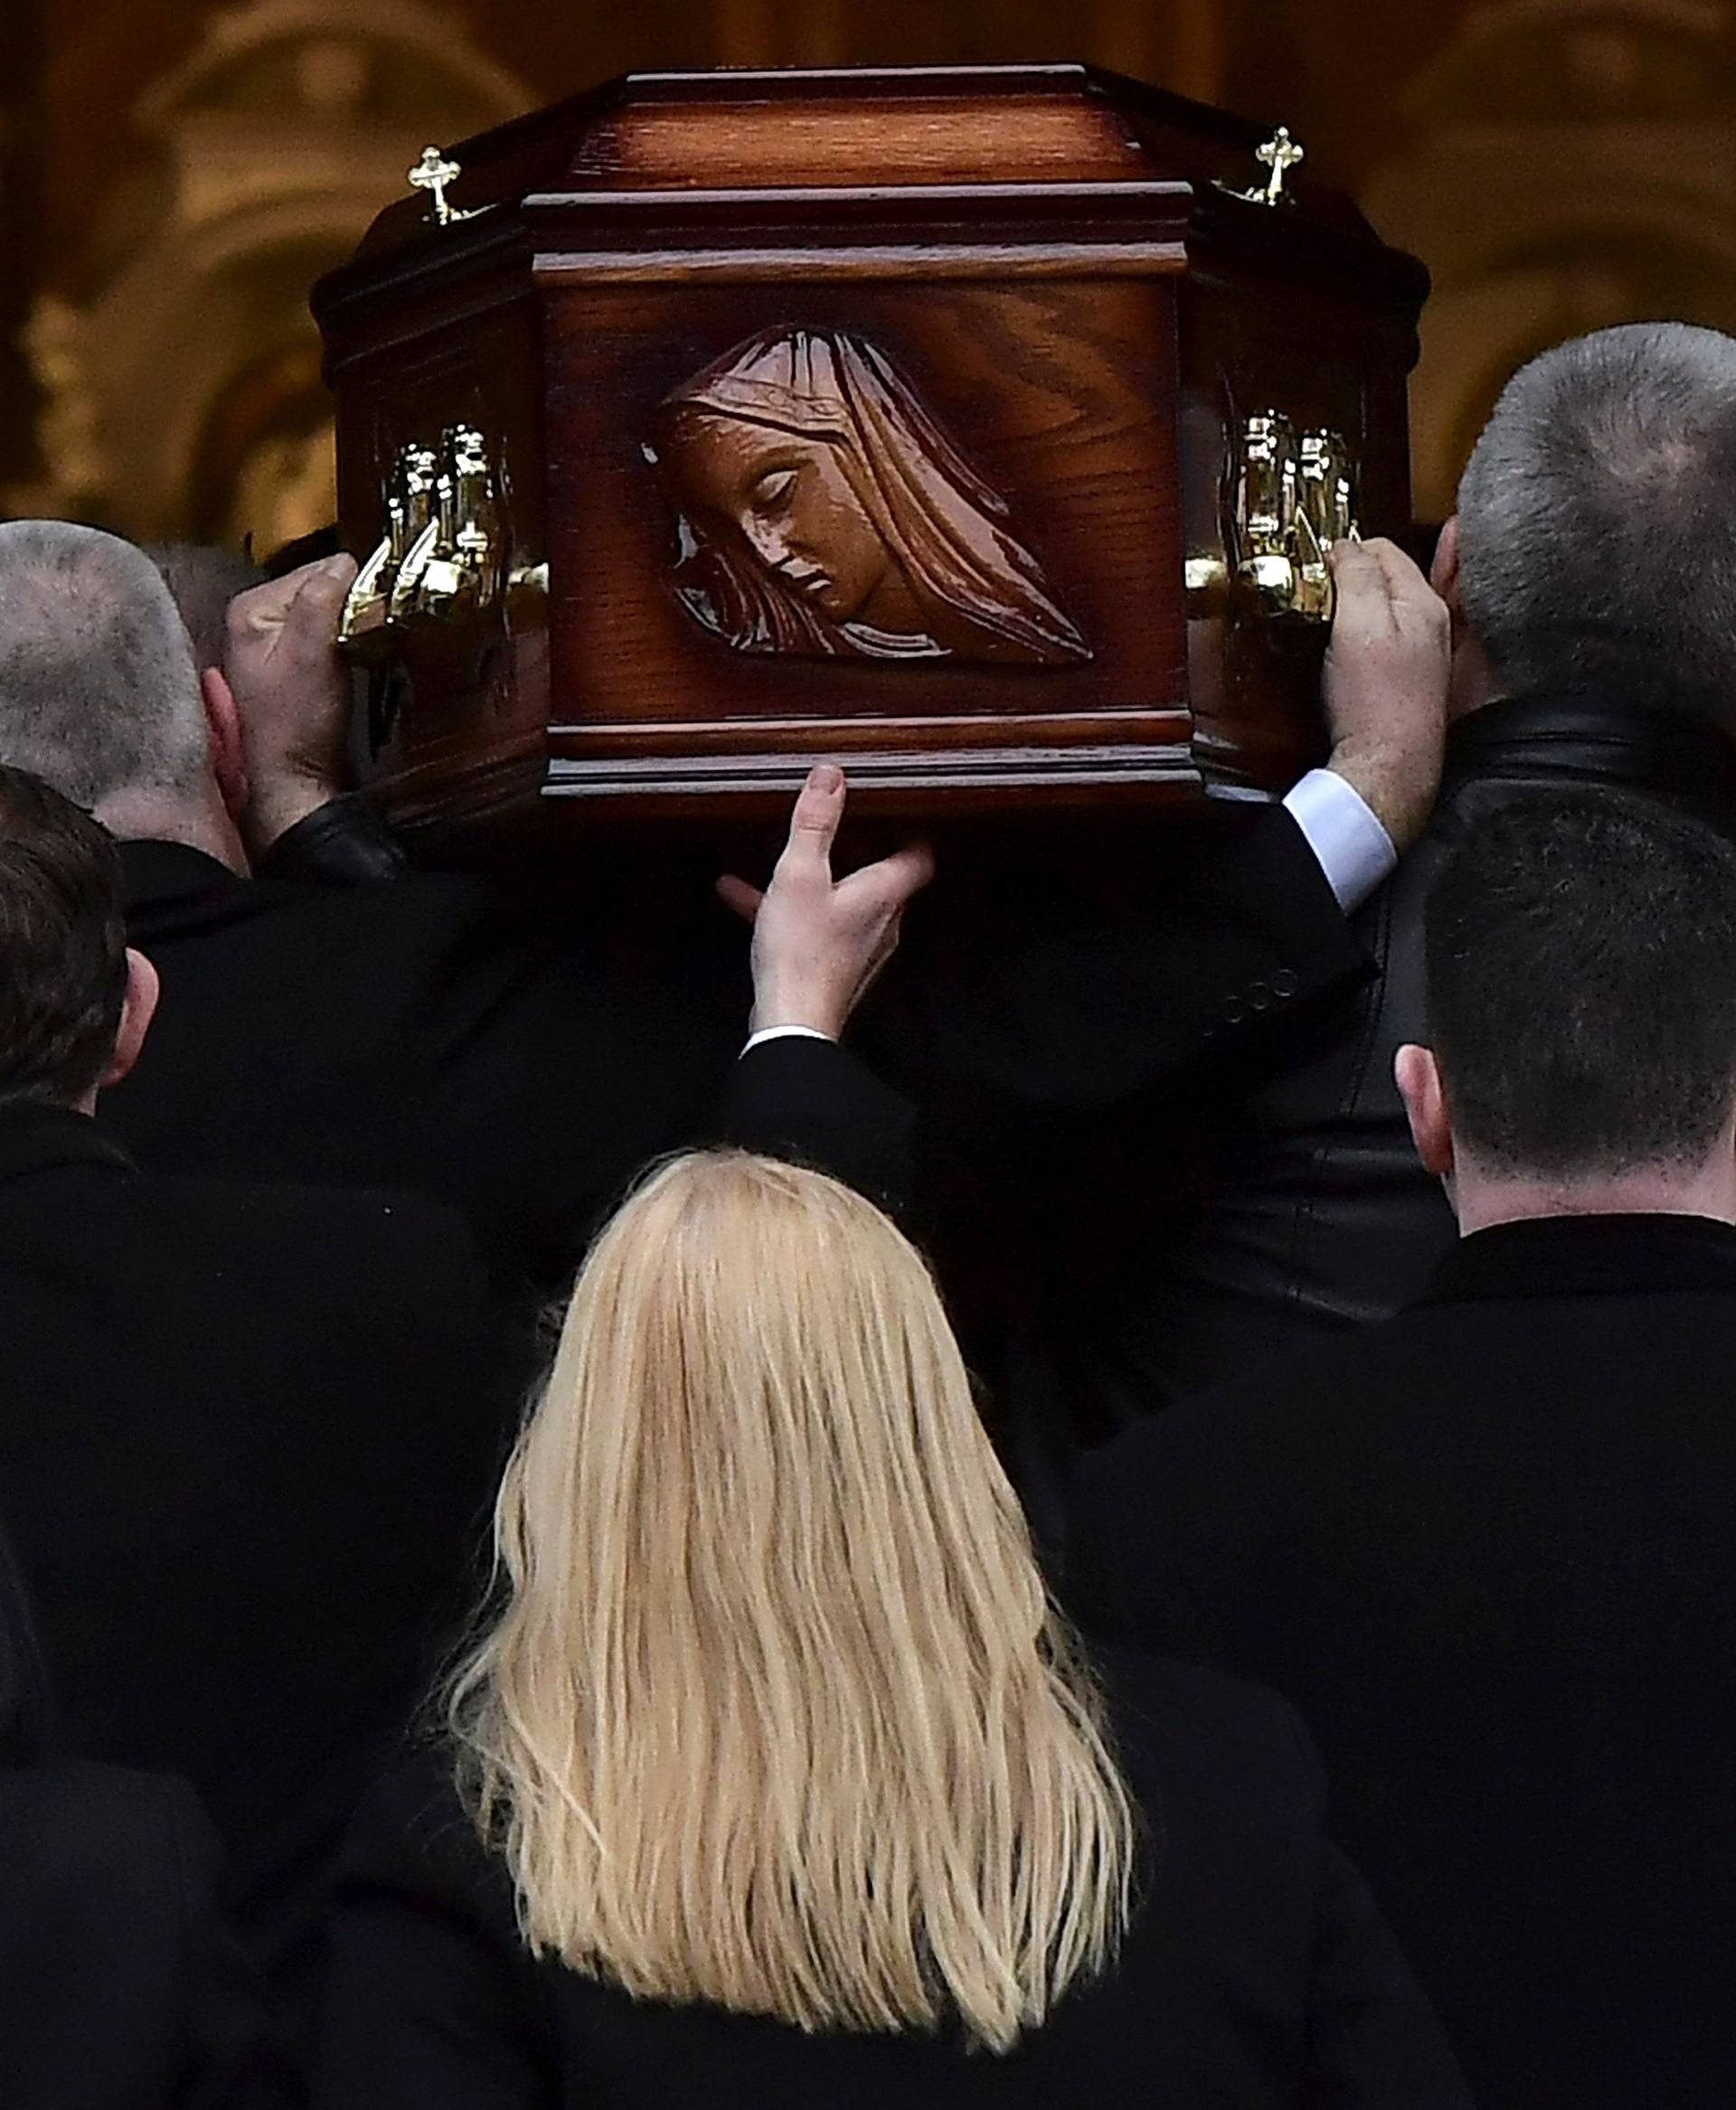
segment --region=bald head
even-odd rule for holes
[[[1467,465],[1458,493],[1458,598],[1504,693],[1594,692],[1628,702],[1702,712],[1736,729],[1736,338],[1678,324],[1646,324],[1604,330],[1551,349],[1521,370],[1505,389]]]
[[[90,528],[50,520],[0,523],[0,763],[29,770],[81,805],[93,808],[122,794],[176,799],[196,793],[208,769],[210,736],[192,645],[168,589],[151,560],[135,546]]]

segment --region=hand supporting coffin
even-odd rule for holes
[[[226,674],[207,673],[205,683],[222,683],[231,702],[243,781],[238,786],[241,831],[249,852],[256,861],[288,829],[344,792],[350,783],[347,735],[351,701],[350,679],[335,648],[339,616],[357,570],[352,557],[338,554],[241,593],[229,604]]]
[[[1330,554],[1338,600],[1324,672],[1324,697],[1334,745],[1329,767],[1358,791],[1399,851],[1406,849],[1420,832],[1432,806],[1441,768],[1451,648],[1449,613],[1412,560],[1389,540],[1336,543]]]
[[[780,1031],[807,1031],[835,1041],[855,1007],[896,949],[904,907],[933,875],[933,856],[926,844],[915,843],[835,881],[830,856],[844,808],[846,790],[843,771],[829,763],[812,768],[794,808],[788,843],[764,891],[732,875],[719,881],[721,898],[753,926],[753,1037]]]

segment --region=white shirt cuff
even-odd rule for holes
[[[1347,780],[1328,768],[1316,768],[1305,775],[1282,801],[1300,829],[1344,913],[1356,909],[1391,873],[1397,862],[1397,852],[1382,824],[1362,796]]]
[[[750,1034],[741,1052],[744,1055],[760,1044],[778,1038],[797,1037],[813,1039],[831,1043],[834,1038],[817,1029],[799,1024],[784,1024],[759,1030]]]

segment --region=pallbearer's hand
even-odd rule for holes
[[[357,567],[348,556],[335,556],[311,564],[237,596],[229,606],[226,669],[235,699],[252,797],[242,824],[250,848],[258,854],[287,829],[343,790],[347,780],[346,742],[351,693],[349,678],[336,650],[337,622]]]
[[[1334,744],[1329,766],[1361,794],[1401,850],[1420,834],[1432,807],[1441,769],[1451,653],[1449,612],[1412,560],[1391,541],[1373,539],[1364,542],[1340,542],[1330,552],[1337,602],[1325,671],[1324,700]]]
[[[783,1025],[801,1025],[836,1039],[861,998],[897,947],[903,908],[933,874],[933,855],[925,844],[914,844],[836,881],[833,877],[831,853],[847,796],[843,772],[825,763],[812,769],[794,807],[788,840],[764,892],[732,876],[719,881],[721,897],[753,926],[754,1031]]]

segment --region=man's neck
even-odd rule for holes
[[[1449,722],[1458,721],[1500,697],[1504,689],[1492,668],[1478,639],[1467,629],[1458,633],[1450,667],[1447,711]]]
[[[1690,1173],[1669,1167],[1646,1167],[1630,1173],[1595,1179],[1552,1180],[1495,1176],[1460,1164],[1452,1182],[1452,1200],[1462,1237],[1507,1222],[1599,1215],[1657,1214],[1699,1217],[1736,1225],[1736,1158],[1727,1150]]]
[[[119,791],[99,803],[94,816],[118,841],[158,841],[178,843],[204,852],[243,878],[250,873],[249,861],[235,825],[214,793],[209,797],[175,795],[146,790]]]

